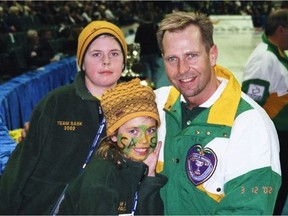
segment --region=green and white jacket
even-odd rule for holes
[[[156,100],[158,104],[161,118],[161,125],[159,129],[158,139],[162,141],[163,145],[157,169],[168,177],[168,182],[161,191],[166,215],[212,215],[219,214],[224,215],[243,214],[272,214],[279,187],[281,183],[281,175],[279,157],[279,145],[275,128],[271,120],[264,110],[254,101],[242,92],[239,84],[235,78],[227,69],[216,65],[215,72],[221,84],[215,93],[204,103],[200,105],[202,111],[192,119],[188,120],[186,128],[182,129],[182,120],[181,101],[186,101],[174,87],[163,87],[155,91],[157,96]]]
[[[264,108],[273,121],[278,131],[288,131],[288,56],[268,40],[264,33],[262,36],[262,41],[256,48],[249,57],[244,67],[244,73],[243,77],[242,90],[246,93]]]

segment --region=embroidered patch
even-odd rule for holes
[[[203,149],[201,145],[197,144],[194,144],[189,150],[186,157],[186,173],[190,181],[196,186],[206,181],[211,177],[215,170],[217,165],[217,157],[213,150],[209,148],[205,148]]]
[[[257,101],[261,101],[264,95],[265,87],[260,85],[252,84],[250,84],[248,90],[247,94],[254,100]]]

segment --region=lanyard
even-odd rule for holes
[[[99,140],[100,137],[106,122],[104,116],[101,122],[95,137],[93,142],[90,148],[89,152],[85,161],[80,171],[81,174],[84,170],[86,166],[89,162],[91,160],[92,154],[96,148],[98,144]]]
[[[131,215],[134,215],[137,207],[139,194],[140,187],[141,181],[139,181],[137,189],[134,196],[133,207],[132,205]]]
[[[89,152],[85,161],[83,165],[80,170],[80,175],[83,172],[86,166],[89,162],[91,160],[92,154],[96,148],[98,144],[100,136],[102,132],[106,122],[104,117],[103,117],[93,142],[90,148]],[[68,184],[66,184],[66,185],[60,196],[55,205],[51,213],[52,213],[53,216],[57,214],[58,214],[59,209],[60,205],[63,200],[64,199],[66,190],[68,186]]]
[[[145,173],[139,181],[137,187],[136,191],[134,195],[133,203],[131,211],[131,213],[123,214],[119,214],[119,216],[134,216],[136,211],[138,202],[140,187],[141,183],[145,177],[148,170],[147,171],[147,167]]]
[[[137,189],[134,195],[133,203],[131,211],[131,213],[119,214],[119,216],[134,216],[135,214],[138,202],[139,193],[141,181],[141,179],[138,184]]]
[[[138,184],[137,189],[134,195],[133,205],[132,206],[131,215],[133,216],[135,214],[138,202],[139,195],[140,185],[143,180],[143,178],[147,175],[143,175]],[[148,171],[146,168],[146,172]]]

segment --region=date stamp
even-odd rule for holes
[[[271,186],[260,186],[248,187],[242,186],[241,188],[241,192],[239,193],[244,194],[248,193],[255,194],[266,194],[268,195],[273,193],[273,187]]]

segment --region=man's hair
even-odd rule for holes
[[[268,18],[265,27],[265,32],[266,36],[270,36],[274,34],[279,26],[288,27],[288,9],[280,9],[271,13]]]
[[[172,32],[185,29],[187,27],[191,25],[193,25],[198,26],[200,31],[202,40],[205,45],[207,53],[214,44],[213,39],[213,24],[208,16],[202,13],[176,11],[165,16],[163,20],[160,22],[159,27],[157,34],[157,38],[160,50],[163,54],[163,47],[162,43],[164,35],[166,31]]]

